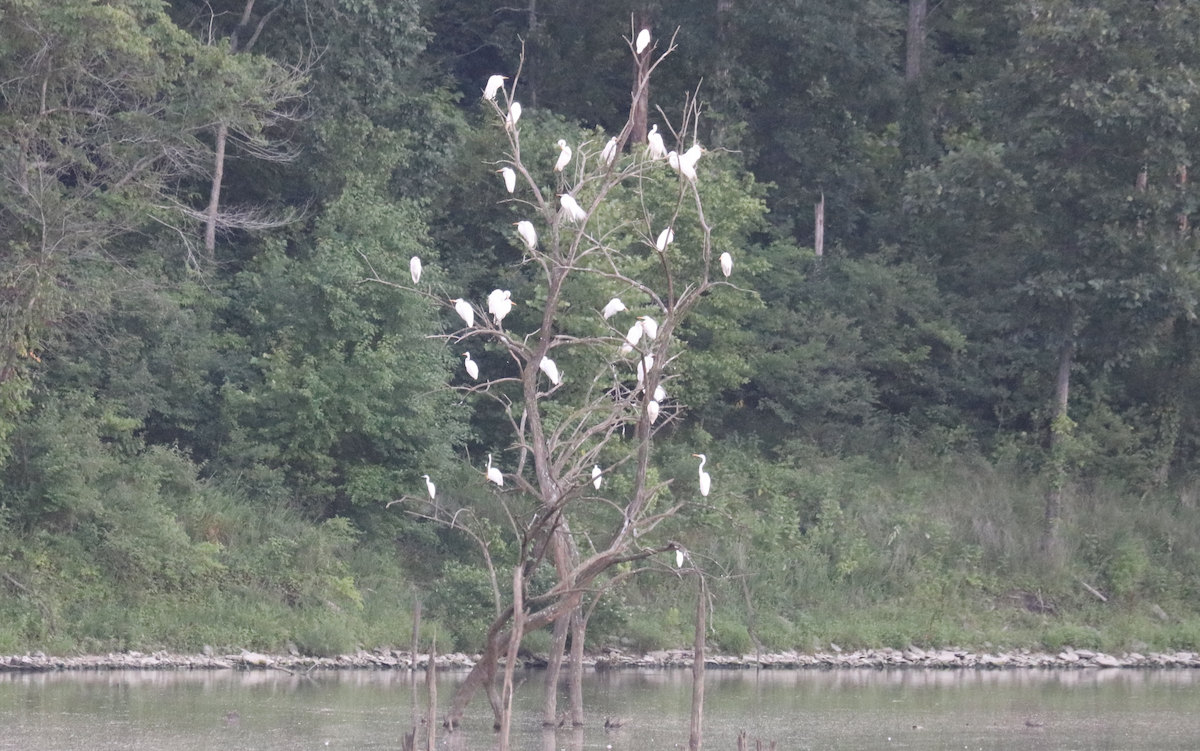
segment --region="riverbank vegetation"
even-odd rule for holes
[[[503,581],[523,553],[504,507],[482,477],[487,454],[511,476],[518,456],[504,409],[465,390],[464,345],[485,373],[509,373],[501,346],[446,341],[462,325],[446,299],[510,289],[516,306],[503,328],[523,335],[536,329],[547,297],[512,223],[528,217],[496,173],[509,141],[480,90],[497,73],[526,107],[519,122],[524,160],[545,195],[561,192],[558,139],[593,158],[630,116],[630,37],[648,25],[661,54],[680,29],[650,91],[647,124],[669,134],[685,96],[698,92],[699,189],[713,238],[678,229],[676,252],[731,252],[733,285],[711,293],[672,334],[669,400],[647,467],[659,507],[686,504],[640,545],[681,547],[711,580],[713,646],[725,652],[925,647],[1200,651],[1196,301],[1200,296],[1190,156],[1199,147],[1200,13],[1188,3],[1078,2],[819,2],[552,2],[504,12],[474,1],[295,3],[0,0],[0,214],[0,653],[253,647],[325,655],[409,643],[415,604],[443,650],[479,651],[498,608],[481,540]],[[614,569],[589,621],[588,644],[643,651],[691,644],[695,586],[680,580],[673,550]],[[563,327],[588,337],[613,289],[583,283],[569,289]],[[471,509],[471,533],[420,514],[428,474],[447,508]],[[631,466],[606,474],[601,496],[623,506],[636,485]],[[662,211],[652,190],[605,216]],[[705,453],[713,492],[699,495],[694,454]],[[602,529],[609,505],[581,512],[582,529]],[[527,650],[549,650],[549,630],[526,634]],[[410,257],[423,258],[422,284],[408,285]],[[543,593],[556,581],[550,565],[532,578]],[[583,357],[564,371],[577,378],[596,363]],[[644,158],[640,138],[621,157]]]

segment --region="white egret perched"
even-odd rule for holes
[[[492,456],[489,452],[488,457],[488,462],[486,472],[486,479],[491,482],[501,487],[504,485],[503,476],[500,470],[496,467],[492,467]]]
[[[593,466],[591,472],[592,482],[595,489],[600,489],[602,482],[602,471],[598,464]]]
[[[560,149],[560,154],[553,170],[561,172],[570,161],[572,156],[572,149],[564,139],[559,139],[557,144]]]
[[[668,163],[672,169],[678,172],[680,168],[679,161],[679,156],[677,152],[672,150],[668,152],[667,157]]]
[[[528,249],[533,250],[537,245],[537,234],[532,222],[523,220],[516,223],[518,232]]]
[[[733,260],[731,254],[728,252],[723,252],[719,258],[720,266],[723,275],[727,278],[731,275],[733,266]]]
[[[637,380],[639,387],[645,380],[646,374],[652,369],[655,361],[654,356],[650,354],[646,354],[642,360],[638,362],[637,369]]]
[[[628,309],[619,298],[614,297],[606,304],[602,311],[602,315],[605,320],[610,318],[617,313]]]
[[[649,154],[651,159],[659,159],[666,156],[666,150],[662,135],[657,132],[657,123],[651,127],[651,129],[647,136],[647,140],[649,145]]]
[[[540,370],[546,374],[554,386],[562,385],[561,375],[557,366],[550,358],[543,356],[539,366]]]
[[[503,87],[503,82],[507,77],[500,75],[491,75],[488,80],[483,91],[484,98],[494,102],[497,92]]]
[[[640,319],[632,325],[625,338],[627,344],[631,347],[636,346],[640,340],[644,332],[642,321]]]
[[[709,474],[703,470],[706,462],[706,456],[703,454],[693,454],[692,456],[700,459],[699,472],[699,483],[701,495],[706,497],[709,493],[711,486],[711,478]]]
[[[682,549],[676,549],[676,560],[677,568],[681,568],[685,561],[685,555]]]
[[[511,292],[507,290],[494,289],[488,296],[488,310],[499,326],[503,319],[512,309],[514,304],[511,298]]]
[[[415,284],[419,283],[423,268],[421,260],[419,257],[414,255],[410,260],[409,268],[412,281]]]
[[[696,164],[703,153],[703,149],[698,144],[694,144],[691,148],[679,156],[679,171],[690,180],[695,181],[697,176],[695,169]]]
[[[654,423],[659,415],[660,411],[660,407],[657,401],[651,399],[647,404],[647,412],[651,423]]]
[[[635,51],[639,56],[647,47],[651,40],[651,33],[649,29],[642,29],[639,33],[636,39]]]
[[[478,380],[479,370],[477,363],[471,358],[470,352],[464,352],[463,355],[465,358],[465,368],[473,380]]]
[[[572,221],[579,222],[586,218],[587,214],[573,197],[569,194],[560,194],[560,202],[567,215]]]
[[[618,139],[614,135],[608,142],[603,149],[600,156],[601,158],[606,164],[611,165],[615,159],[617,153]]]
[[[515,126],[521,116],[522,108],[519,102],[513,101],[510,106],[508,115],[505,122],[510,126]]]
[[[653,399],[660,403],[664,401],[667,397],[667,393],[661,384],[660,384],[655,387],[653,394]]]
[[[436,498],[436,486],[431,480],[429,475],[422,475],[425,481],[428,493],[431,500]]]
[[[658,330],[658,325],[656,321],[649,316],[643,316],[639,318],[642,328],[646,336],[652,340],[656,339]]]
[[[674,234],[672,229],[668,227],[660,232],[656,240],[655,245],[658,251],[663,252],[667,246],[674,241]]]
[[[516,174],[514,170],[508,167],[504,167],[499,170],[498,171],[503,177],[506,188],[509,193],[513,193],[515,191],[516,183]]]
[[[461,298],[457,298],[451,301],[455,304],[455,311],[464,321],[468,327],[473,327],[474,323],[474,311],[470,303]]]

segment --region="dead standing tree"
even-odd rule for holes
[[[507,416],[512,436],[510,471],[498,476],[490,455],[488,473],[508,514],[517,537],[525,633],[556,623],[555,659],[547,676],[545,711],[552,722],[559,661],[569,623],[575,650],[581,650],[586,623],[580,603],[612,568],[679,548],[673,541],[648,542],[657,526],[678,513],[686,501],[660,505],[669,482],[652,479],[651,462],[655,433],[680,414],[680,404],[663,402],[679,346],[673,335],[695,305],[722,280],[715,279],[711,229],[705,215],[696,166],[703,151],[694,140],[698,106],[689,100],[676,131],[681,153],[632,140],[634,117],[604,145],[559,143],[560,158],[554,174],[558,195],[543,187],[523,157],[516,82],[505,88],[497,77],[484,92],[507,136],[509,151],[499,163],[514,200],[528,208],[528,219],[517,224],[525,262],[536,270],[541,323],[522,336],[503,327],[512,300],[505,289],[491,293],[487,312],[461,299],[449,301],[467,326],[446,337],[456,347],[482,342],[506,352],[512,364],[510,372],[461,389],[499,402]],[[508,604],[491,623],[479,661],[458,688],[443,724],[456,728],[475,692],[484,687],[493,703],[497,729],[503,725],[502,705],[494,689],[497,665],[509,650],[514,607]],[[574,510],[608,508],[607,524],[576,531]],[[539,593],[532,584],[533,573],[547,561],[556,571],[555,585]],[[646,90],[652,71],[674,48],[673,43],[651,63],[641,66],[634,101]],[[603,497],[596,491],[604,480],[622,474],[622,499]],[[577,671],[572,672],[572,720],[583,723]],[[576,293],[610,302],[582,316]],[[637,318],[627,331],[616,323]]]

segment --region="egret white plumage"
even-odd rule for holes
[[[540,370],[545,373],[555,387],[561,384],[561,375],[557,366],[550,358],[543,356],[539,366]]]
[[[653,368],[654,362],[654,356],[650,354],[646,354],[642,360],[638,362],[637,369],[637,382],[639,386],[643,384],[647,373]]]
[[[554,171],[562,171],[569,162],[572,156],[572,149],[564,139],[559,139],[557,144],[560,149],[560,154],[554,167]]]
[[[519,102],[513,101],[510,106],[508,115],[505,122],[510,126],[514,126],[521,117],[522,108]]]
[[[680,549],[676,549],[676,560],[677,568],[681,568],[685,561],[685,553]]]
[[[711,478],[709,473],[705,472],[704,468],[706,461],[706,456],[703,454],[693,454],[692,456],[700,459],[699,472],[699,485],[702,496],[708,496],[711,486]]]
[[[507,77],[500,75],[491,75],[488,80],[483,91],[484,98],[494,102],[498,90],[502,88],[503,82]]]
[[[698,144],[694,144],[691,148],[679,156],[679,171],[690,180],[695,180],[697,176],[695,169],[696,164],[703,153],[703,149]]]
[[[617,313],[628,309],[626,307],[620,299],[614,297],[606,304],[602,311],[602,315],[605,320],[610,318]]]
[[[727,278],[731,275],[733,266],[733,260],[731,254],[728,252],[723,252],[719,258],[720,266],[723,275]]]
[[[660,232],[656,240],[655,245],[658,251],[661,252],[674,240],[674,234],[672,229],[668,227]]]
[[[488,296],[488,310],[499,326],[503,319],[512,309],[514,304],[511,298],[511,292],[507,290],[494,289]]]
[[[486,479],[498,486],[503,486],[503,476],[500,470],[492,466],[492,456],[489,452],[488,457],[488,462],[486,472]]]
[[[661,384],[660,384],[655,387],[653,394],[653,399],[661,404],[667,397],[665,390]]]
[[[636,39],[635,50],[636,54],[640,55],[647,47],[651,40],[651,33],[649,29],[642,29],[639,33]]]
[[[679,165],[679,154],[673,150],[668,152],[667,159],[669,166],[673,169],[678,172],[680,168]]]
[[[663,158],[666,154],[666,150],[662,135],[657,132],[657,123],[651,127],[647,137],[647,141],[649,145],[649,154],[651,159],[658,159]]]
[[[643,330],[646,336],[651,340],[656,339],[658,328],[657,322],[649,316],[638,317]]]
[[[602,471],[598,464],[593,466],[591,473],[592,482],[595,489],[600,489],[602,482]]]
[[[560,194],[560,202],[567,215],[571,220],[576,222],[581,221],[588,215],[570,194]]]
[[[435,499],[436,495],[436,486],[431,480],[429,475],[422,475],[425,481],[427,489],[428,494],[431,499]]]
[[[647,404],[647,413],[651,423],[654,423],[659,415],[660,411],[660,407],[657,401],[651,399]]]
[[[422,273],[423,266],[420,258],[414,255],[410,260],[409,271],[410,269],[410,275],[414,284],[418,284]]]
[[[518,232],[528,249],[533,250],[537,245],[537,234],[532,222],[523,220],[516,223]]]
[[[640,319],[632,325],[625,338],[627,344],[631,347],[636,346],[640,340],[644,332],[642,321]]]
[[[474,323],[474,311],[470,303],[461,298],[457,298],[451,301],[455,304],[455,311],[464,321],[467,327],[473,327]]]
[[[479,370],[477,363],[471,358],[470,352],[464,352],[463,355],[465,358],[465,368],[466,370],[473,380],[478,380]]]
[[[611,165],[615,159],[617,152],[618,141],[617,137],[612,137],[605,146],[602,151],[600,157],[605,163]]]
[[[508,167],[504,167],[498,171],[503,177],[506,188],[509,193],[513,193],[515,191],[516,183],[516,174],[514,170]]]

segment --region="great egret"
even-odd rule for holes
[[[647,413],[651,423],[654,423],[659,415],[660,411],[660,407],[657,401],[651,399],[647,404]]]
[[[488,80],[483,91],[484,98],[494,102],[498,90],[503,87],[503,82],[507,77],[499,75],[491,75]]]
[[[429,475],[422,475],[425,481],[427,489],[430,499],[435,499],[436,495],[436,486],[431,480]]]
[[[523,220],[516,223],[518,232],[528,249],[533,250],[537,244],[537,234],[532,222]]]
[[[651,340],[656,339],[658,328],[657,322],[649,316],[638,317],[643,330],[646,336]]]
[[[679,156],[677,152],[672,150],[668,152],[667,157],[668,163],[672,169],[678,172],[680,168],[679,165]]]
[[[486,479],[491,482],[501,487],[504,485],[502,472],[498,468],[492,467],[492,456],[489,452],[488,457],[488,462],[486,472]]]
[[[647,140],[649,145],[649,154],[651,159],[659,159],[666,156],[666,149],[662,137],[657,131],[657,123],[651,127],[651,129],[647,136]]]
[[[697,176],[695,169],[696,164],[703,153],[703,149],[698,144],[694,144],[691,148],[679,156],[679,171],[690,180],[695,181]]]
[[[667,397],[665,390],[661,384],[660,384],[655,387],[653,394],[653,399],[660,403],[664,401]]]
[[[642,29],[639,33],[636,39],[635,53],[639,55],[647,48],[651,40],[651,33],[649,29]]]
[[[677,568],[681,568],[685,561],[685,555],[682,549],[676,549],[676,560]]]
[[[602,482],[602,471],[598,464],[592,468],[591,472],[592,482],[595,489],[600,489]]]
[[[728,252],[723,252],[719,258],[720,266],[723,275],[727,278],[731,275],[733,266],[733,260],[731,254]]]
[[[494,289],[488,296],[488,310],[499,326],[503,319],[512,309],[514,305],[511,299],[511,292],[507,290]]]
[[[642,321],[640,319],[632,325],[625,338],[627,344],[631,347],[636,346],[640,340],[644,332]]]
[[[560,154],[553,170],[561,172],[570,161],[572,154],[572,150],[564,139],[559,139],[557,144],[560,149]]]
[[[552,383],[556,386],[561,385],[561,375],[556,364],[550,358],[543,356],[539,366],[540,370],[546,374]]]
[[[572,221],[579,222],[586,218],[587,214],[573,197],[569,194],[560,194],[560,202],[567,215]]]
[[[410,260],[410,275],[414,284],[418,284],[422,273],[423,266],[420,258],[414,255]]]
[[[498,171],[503,177],[507,191],[512,194],[515,190],[516,184],[516,174],[514,170],[508,167],[504,167]]]
[[[522,108],[519,102],[513,101],[510,106],[508,115],[506,121],[509,126],[515,126],[520,117],[522,112]]]
[[[628,309],[626,307],[620,299],[614,297],[606,304],[602,311],[602,315],[605,320],[610,318],[617,313]]]
[[[706,497],[709,493],[711,486],[711,478],[709,474],[703,470],[706,462],[706,456],[703,454],[693,454],[692,456],[700,459],[699,472],[699,483],[701,495]]]
[[[474,311],[470,303],[461,298],[457,298],[451,301],[455,304],[455,311],[464,321],[468,327],[473,327],[474,323]]]
[[[638,362],[637,369],[637,380],[639,387],[644,381],[647,373],[653,368],[654,362],[654,356],[650,354],[646,354],[642,360]]]
[[[660,232],[656,240],[655,245],[658,251],[661,252],[674,240],[674,234],[672,229],[668,227]]]
[[[478,380],[479,370],[477,363],[471,358],[470,352],[464,352],[463,355],[465,358],[465,368],[473,380]]]
[[[615,159],[617,152],[618,141],[617,137],[612,137],[605,146],[602,151],[600,156],[605,163],[611,165]]]

